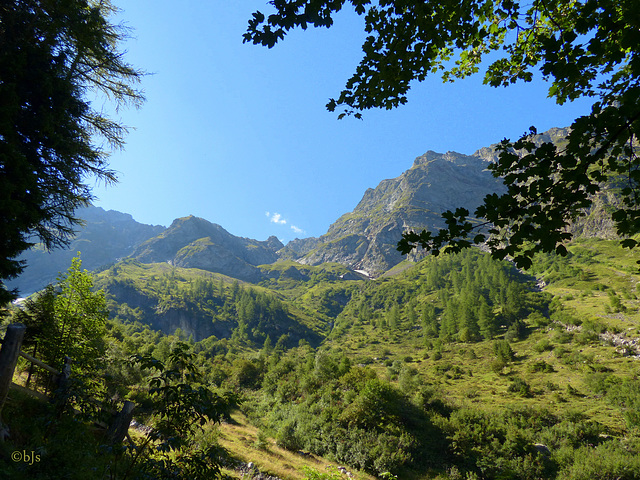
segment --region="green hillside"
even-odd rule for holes
[[[239,462],[253,462],[256,469],[287,478],[347,478],[337,470],[322,474],[324,463],[342,464],[357,475],[409,479],[639,479],[640,475],[640,395],[638,340],[640,336],[637,251],[624,250],[614,241],[584,239],[571,244],[568,257],[538,256],[530,272],[519,272],[510,262],[493,260],[475,248],[456,255],[430,256],[417,263],[404,262],[374,281],[337,264],[303,265],[290,261],[260,266],[261,284],[251,284],[208,271],[126,260],[96,275],[96,286],[105,290],[111,317],[103,368],[105,388],[119,399],[130,399],[138,405],[140,422],[154,423],[146,369],[130,360],[141,353],[170,365],[176,348],[182,344],[202,377],[198,384],[207,386],[233,414],[236,423],[204,427],[211,442],[226,447],[224,476],[240,479]],[[40,440],[23,432],[8,448],[29,448]],[[293,461],[304,454],[316,459],[311,463]],[[32,478],[50,478],[43,471]]]

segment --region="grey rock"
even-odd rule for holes
[[[86,225],[78,228],[68,247],[47,252],[38,244],[18,257],[27,262],[27,268],[17,279],[4,282],[9,289],[17,288],[21,295],[25,296],[35,292],[55,281],[59,273],[68,270],[72,260],[80,251],[83,269],[94,270],[102,268],[130,255],[139,244],[161,233],[166,227],[142,224],[134,220],[131,215],[115,211],[106,211],[102,208],[90,206],[76,211],[76,216],[84,220]]]
[[[487,169],[488,163],[491,158],[490,149],[470,156],[451,152],[441,154],[430,151],[415,159],[413,166],[397,178],[384,180],[374,189],[368,189],[359,203],[353,211],[340,217],[323,236],[308,243],[302,241],[290,242],[291,250],[298,249],[302,254],[308,247],[314,247],[300,258],[298,262],[315,265],[330,261],[338,262],[355,270],[365,271],[374,276],[380,275],[405,259],[395,248],[404,231],[427,229],[433,231],[443,227],[444,223],[440,213],[462,206],[473,212],[488,193],[505,191],[501,181],[493,177]],[[411,258],[419,259],[419,253]]]

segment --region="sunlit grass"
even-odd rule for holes
[[[237,412],[232,415],[233,422],[222,424],[219,428],[219,443],[229,451],[234,458],[246,463],[253,462],[260,471],[269,474],[274,475],[284,480],[302,480],[306,478],[302,467],[314,468],[319,471],[323,471],[328,467],[338,467],[336,463],[315,455],[289,451],[278,446],[273,439],[261,434],[259,429],[249,424],[247,419],[241,412]],[[356,480],[371,480],[375,478],[365,473],[349,469]],[[228,471],[232,474],[237,474],[237,472]]]

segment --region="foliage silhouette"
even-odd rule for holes
[[[407,102],[407,93],[413,81],[421,81],[430,75],[440,74],[445,82],[484,72],[484,83],[494,87],[532,81],[535,68],[550,84],[548,94],[560,104],[583,97],[595,99],[590,114],[576,119],[562,142],[542,141],[533,127],[515,143],[505,139],[497,147],[499,160],[489,167],[494,175],[503,179],[509,190],[503,195],[487,195],[472,217],[464,207],[442,213],[446,227],[436,232],[406,232],[397,247],[405,255],[418,246],[437,255],[443,248],[454,251],[485,242],[497,259],[511,256],[519,267],[530,268],[534,253],[541,251],[565,255],[569,224],[591,206],[594,196],[606,189],[616,189],[620,202],[612,207],[611,217],[619,235],[629,236],[640,232],[640,159],[637,154],[640,125],[640,5],[635,0],[537,0],[523,4],[509,0],[479,0],[459,2],[442,2],[403,0],[280,0],[271,2],[276,11],[268,16],[255,11],[243,41],[273,47],[292,28],[331,27],[334,15],[348,3],[364,18],[367,35],[363,45],[364,57],[338,97],[327,102],[328,111],[344,108],[339,118],[349,114],[361,119],[361,111],[372,108],[394,108]],[[633,248],[638,241],[627,237],[621,244]],[[483,61],[490,53],[495,58],[485,67]]]

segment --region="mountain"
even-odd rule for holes
[[[19,288],[23,294],[35,291],[54,279],[59,271],[64,271],[77,251],[82,251],[84,267],[93,269],[114,263],[119,259],[129,256],[141,263],[165,263],[184,268],[196,268],[225,275],[252,283],[259,283],[269,278],[266,270],[257,267],[288,259],[306,265],[315,266],[330,262],[339,263],[351,269],[375,278],[407,259],[395,249],[404,231],[426,229],[434,231],[444,227],[441,212],[463,207],[473,212],[488,194],[505,192],[501,180],[494,178],[486,167],[498,158],[494,145],[480,149],[472,155],[449,152],[443,154],[430,151],[415,159],[411,168],[396,178],[384,180],[374,189],[367,189],[354,211],[342,215],[320,238],[295,239],[285,246],[274,236],[262,241],[233,236],[221,226],[191,215],[177,219],[167,228],[138,224],[129,215],[92,207],[80,214],[87,222],[86,227],[79,231],[69,250],[46,253],[36,248],[23,256],[31,266],[17,281],[8,283],[10,288]],[[607,189],[594,200],[594,206],[587,217],[574,225],[573,230],[578,235],[611,238],[614,233],[612,223],[605,214],[616,197]],[[566,129],[552,129],[537,136],[536,142],[551,141],[560,145],[568,133]],[[413,261],[422,257],[421,253],[417,252],[408,257]]]
[[[67,248],[47,252],[40,243],[22,254],[20,259],[26,261],[27,267],[17,279],[5,282],[9,289],[17,288],[22,296],[26,296],[41,289],[55,280],[59,273],[68,269],[72,259],[80,251],[84,269],[93,270],[113,263],[130,255],[137,245],[163,231],[166,227],[147,225],[135,221],[131,215],[111,210],[107,211],[99,207],[90,206],[76,211],[78,217],[84,220],[85,225],[79,229]]]
[[[360,271],[365,271],[372,276],[380,275],[405,259],[396,249],[396,244],[405,230],[435,230],[444,227],[441,212],[463,206],[473,212],[487,194],[505,191],[500,180],[494,178],[486,168],[493,158],[492,149],[484,149],[471,155],[465,155],[453,152],[442,154],[430,151],[415,159],[412,167],[397,178],[384,180],[374,189],[368,189],[359,203],[353,211],[342,216],[331,226],[326,234],[316,239],[294,240],[283,253],[289,258],[298,256],[298,261],[305,264],[316,265],[327,262],[338,262]]]
[[[477,248],[400,263],[375,280],[353,272],[347,265],[376,274],[403,259],[392,250],[403,228],[439,228],[441,211],[463,205],[472,210],[489,190],[503,188],[484,168],[496,153],[489,147],[471,155],[426,153],[406,172],[367,191],[353,212],[342,216],[321,238],[298,239],[285,246],[274,237],[261,241],[233,236],[220,226],[193,216],[181,218],[132,247],[130,256],[95,274],[95,286],[105,291],[111,317],[106,362],[96,382],[122,397],[151,406],[148,378],[131,360],[147,353],[164,364],[173,352],[182,351],[202,377],[197,387],[215,384],[217,394],[243,399],[239,410],[209,438],[218,438],[232,455],[226,466],[242,461],[242,473],[262,471],[288,478],[320,478],[321,473],[311,469],[299,474],[299,458],[325,466],[324,454],[355,472],[347,475],[362,480],[376,478],[446,479],[497,478],[549,479],[640,478],[640,381],[637,374],[640,357],[640,280],[637,250],[623,249],[617,240],[584,237],[603,236],[611,227],[605,217],[616,201],[614,184],[604,187],[584,221],[572,227],[581,236],[567,245],[568,255],[536,254],[527,274]],[[33,415],[35,403],[17,404],[24,393],[15,392],[6,406],[19,418],[10,449],[27,452],[45,414]],[[91,463],[99,447],[84,440],[104,441],[89,422],[73,422],[91,428],[76,438],[82,454]],[[114,224],[128,216],[112,212],[94,212],[104,219],[102,236],[118,236]],[[76,453],[69,461],[74,472],[78,465]],[[100,456],[96,468],[105,468]]]
[[[254,283],[263,279],[263,275],[257,265],[273,263],[278,260],[277,251],[285,246],[273,235],[265,241],[259,241],[232,235],[220,226],[198,217],[189,216],[174,220],[171,226],[159,235],[140,244],[132,254],[132,258],[142,263],[153,263],[168,262],[175,266],[185,268],[196,268],[224,274],[238,279]]]

